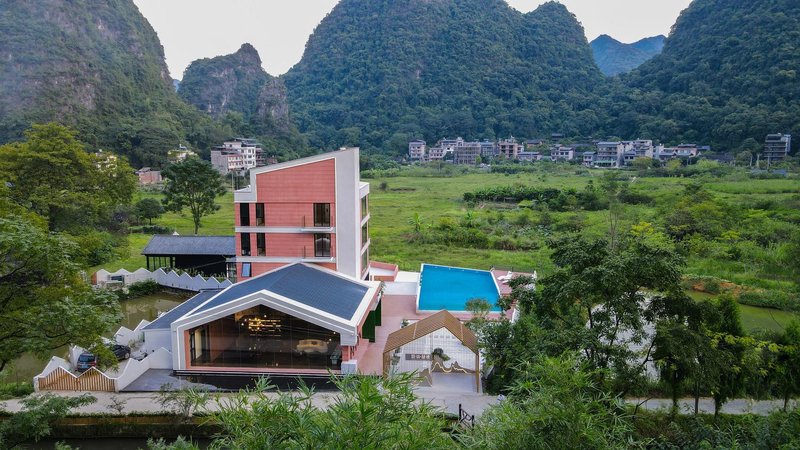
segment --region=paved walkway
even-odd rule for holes
[[[496,397],[482,394],[457,392],[436,392],[427,388],[420,388],[415,391],[420,398],[449,413],[457,414],[460,404],[465,411],[478,417],[490,406],[498,402]],[[124,414],[133,412],[156,413],[164,411],[159,402],[159,395],[154,393],[121,393],[93,392],[98,402],[76,409],[75,413],[112,413],[112,399],[125,400]],[[778,400],[759,400],[735,399],[723,405],[722,412],[728,414],[750,414],[765,415],[783,408],[783,402]],[[671,406],[671,399],[649,399],[639,407],[648,410],[669,410]],[[339,394],[335,392],[320,392],[314,395],[311,403],[323,409]],[[18,399],[0,402],[0,410],[6,410],[10,412],[17,412],[23,409]],[[219,409],[218,400],[223,402],[234,393],[224,393],[220,394],[212,394],[214,398],[207,406],[207,410],[214,411]],[[713,414],[713,399],[703,397],[700,402],[700,413]],[[694,399],[681,399],[680,404],[681,413],[693,414]],[[80,395],[80,392],[57,392],[58,395],[69,397]],[[645,399],[632,399],[626,401],[632,405],[638,404]],[[800,407],[800,401],[790,401],[790,408]]]
[[[149,413],[157,413],[165,410],[159,403],[159,395],[154,393],[125,393],[91,392],[98,399],[95,403],[75,409],[74,413],[86,414],[99,413],[111,414],[116,413],[110,408],[113,399],[125,401],[123,415],[134,412]],[[497,402],[496,397],[477,394],[466,394],[457,392],[440,394],[427,391],[428,392],[418,392],[419,398],[449,413],[458,414],[459,404],[469,413],[478,416],[490,405]],[[312,404],[320,408],[325,408],[339,394],[336,392],[318,392],[312,399]],[[235,394],[227,393],[212,394],[213,398],[206,407],[210,411],[215,411],[219,409],[219,401],[224,404],[225,400]],[[23,410],[19,399],[0,402],[0,410],[4,410],[14,413]],[[66,397],[73,397],[83,394],[79,392],[63,391],[54,393]],[[270,393],[271,397],[278,395]]]

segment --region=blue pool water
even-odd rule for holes
[[[444,309],[450,311],[467,311],[465,304],[469,299],[480,298],[487,300],[493,306],[492,311],[502,311],[496,304],[499,297],[499,292],[491,272],[485,271],[423,264],[420,278],[420,289],[418,303],[418,309],[422,311],[436,311]]]

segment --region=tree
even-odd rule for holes
[[[631,419],[625,414],[623,405],[606,394],[592,381],[597,378],[591,371],[581,367],[575,354],[570,354],[557,358],[544,358],[536,363],[528,362],[521,365],[519,376],[510,389],[507,399],[487,409],[475,427],[462,433],[460,438],[467,448],[497,449],[616,449],[643,448],[643,443],[633,441],[633,429]]]
[[[552,258],[557,268],[552,274],[540,280],[537,291],[520,290],[517,301],[524,314],[532,314],[548,338],[546,343],[547,355],[556,356],[565,351],[581,351],[592,369],[605,378],[607,373],[613,374],[609,388],[621,394],[628,392],[643,380],[645,364],[650,360],[653,346],[651,333],[646,330],[646,323],[656,324],[667,312],[663,305],[686,300],[680,285],[683,260],[674,250],[665,236],[655,231],[651,225],[645,223],[634,227],[620,243],[618,248],[612,250],[605,239],[589,241],[584,238],[564,238],[550,242],[553,251]]]
[[[783,408],[785,412],[788,408],[789,400],[800,395],[800,321],[794,320],[785,328],[784,332],[778,340],[781,345],[778,352],[777,361],[777,390],[784,401]]]
[[[44,355],[59,347],[69,344],[75,344],[85,348],[105,349],[99,337],[119,320],[119,305],[114,294],[99,290],[94,290],[81,279],[76,264],[71,260],[76,248],[71,241],[57,234],[50,234],[18,216],[0,217],[0,373],[8,363],[25,351]]]
[[[162,202],[167,210],[178,212],[188,207],[192,215],[194,226],[194,234],[196,235],[201,225],[201,218],[219,209],[219,205],[214,202],[216,198],[223,195],[226,191],[221,175],[209,163],[196,158],[188,158],[182,162],[173,165],[164,170],[163,175],[165,179],[164,198]]]
[[[12,415],[6,420],[0,421],[0,448],[12,449],[29,442],[38,440],[49,435],[52,423],[65,417],[72,409],[94,403],[96,398],[86,393],[76,397],[63,397],[50,394],[27,397],[20,402],[24,407],[23,411]]]
[[[152,220],[160,217],[164,213],[164,209],[161,203],[157,200],[150,198],[146,198],[137,202],[135,206],[138,215],[140,219],[145,219],[149,220],[149,224],[152,225]]]
[[[331,377],[339,392],[324,409],[311,402],[313,390],[301,384],[299,389],[273,394],[266,392],[272,388],[264,379],[260,379],[255,390],[242,392],[222,401],[218,412],[211,412],[223,431],[214,443],[215,448],[265,449],[272,448],[325,448],[434,450],[454,447],[452,439],[444,430],[445,421],[430,403],[419,401],[412,388],[411,374],[399,374],[387,379],[365,376]]]
[[[130,203],[135,187],[133,171],[124,159],[107,153],[100,157],[86,152],[81,142],[76,139],[73,131],[55,123],[35,125],[25,133],[26,138],[24,142],[8,144],[0,147],[0,180],[9,184],[8,194],[11,201],[28,209],[46,219],[50,229],[54,231],[73,230],[103,224],[117,205]]]

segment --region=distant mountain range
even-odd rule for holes
[[[58,121],[75,126],[84,142],[129,156],[136,165],[163,165],[167,150],[183,142],[203,151],[233,135],[255,136],[264,141],[268,149],[285,157],[355,144],[370,152],[403,153],[410,138],[434,141],[442,136],[494,139],[510,136],[541,137],[557,131],[571,137],[623,138],[646,137],[668,143],[697,142],[723,150],[757,149],[767,132],[800,133],[800,3],[796,0],[696,0],[682,13],[668,38],[657,37],[626,45],[602,35],[590,45],[578,20],[562,5],[551,1],[524,15],[501,0],[341,0],[310,36],[302,60],[281,78],[264,73],[258,53],[247,43],[234,54],[195,61],[187,70],[176,91],[165,66],[163,50],[155,33],[130,0],[111,0],[99,6],[84,0],[43,0],[39,2],[6,1],[0,11],[0,143],[18,139],[31,122]]]
[[[629,72],[662,51],[666,37],[662,35],[646,38],[630,44],[625,44],[609,36],[604,34],[590,42],[595,61],[602,72],[609,77]]]

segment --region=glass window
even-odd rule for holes
[[[362,247],[367,243],[369,239],[368,228],[368,224],[366,223],[362,226],[361,231],[361,241]]]
[[[249,203],[240,203],[240,226],[250,226],[250,214]]]
[[[315,257],[331,257],[331,241],[330,234],[314,234],[314,241]]]
[[[263,233],[259,233],[256,235],[257,247],[257,255],[260,256],[264,256],[266,255],[265,234]]]
[[[327,369],[337,370],[341,369],[342,350],[340,344],[340,338],[337,333],[278,311],[259,305],[216,320],[189,330],[191,366],[270,368]]]
[[[264,226],[265,224],[264,204],[262,203],[258,203],[255,205],[256,225],[257,226]]]
[[[250,256],[251,252],[250,233],[241,233],[241,252],[242,256]]]
[[[242,276],[245,277],[250,277],[251,275],[251,263],[243,263],[242,266]]]
[[[362,252],[361,269],[362,273],[368,270],[369,266],[369,250],[367,249],[368,250],[363,253]]]
[[[368,212],[368,196],[364,196],[361,200],[361,215],[362,219],[367,216]]]
[[[330,212],[330,203],[315,203],[313,212],[314,214],[314,227],[331,227]]]

